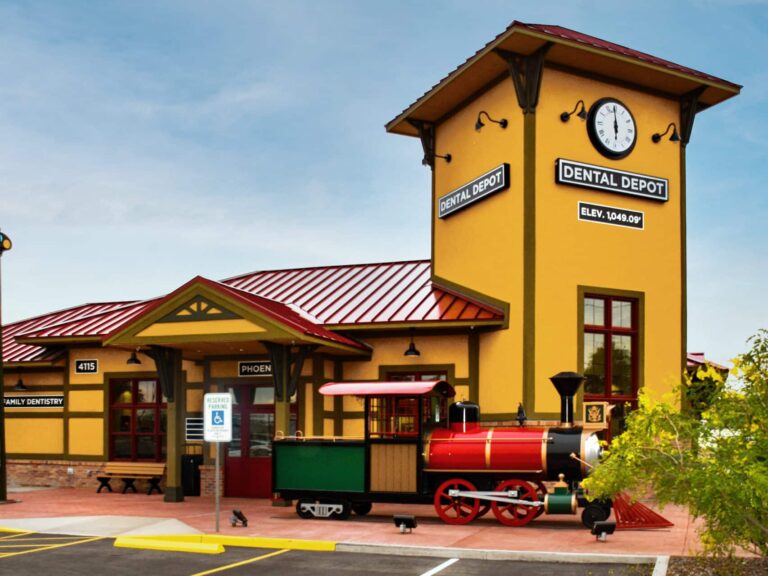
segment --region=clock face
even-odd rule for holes
[[[619,159],[627,156],[632,150],[636,142],[637,134],[635,121],[629,109],[621,102],[612,98],[604,98],[595,102],[590,109],[587,120],[588,133],[592,143],[599,152],[610,159]]]

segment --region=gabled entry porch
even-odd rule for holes
[[[175,291],[156,301],[142,313],[105,341],[103,345],[140,351],[154,360],[160,387],[167,403],[166,432],[167,486],[164,499],[169,502],[181,501],[184,497],[181,479],[181,458],[184,452],[184,420],[188,413],[183,360],[202,366],[205,374],[204,391],[231,391],[235,396],[234,425],[235,438],[228,448],[226,494],[233,496],[269,496],[271,492],[271,440],[275,433],[288,434],[295,431],[296,400],[301,393],[298,384],[305,362],[310,355],[321,356],[370,357],[370,349],[361,343],[326,329],[286,305],[201,277],[197,277]],[[237,373],[213,374],[210,367],[215,363],[226,363],[244,370],[256,370],[262,377],[241,379]]]

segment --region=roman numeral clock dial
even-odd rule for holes
[[[587,131],[593,146],[603,155],[611,159],[620,159],[625,157],[633,150],[637,137],[636,124],[633,116],[629,109],[621,102],[613,98],[602,98],[594,103],[590,109],[587,118]]]

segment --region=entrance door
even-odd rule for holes
[[[238,384],[230,388],[235,397],[232,418],[232,441],[229,445],[225,461],[225,495],[233,497],[268,498],[272,496],[272,439],[274,435],[274,390],[272,386],[259,386],[251,384]],[[295,431],[295,415],[291,413],[291,427]]]

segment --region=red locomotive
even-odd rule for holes
[[[288,500],[297,500],[296,511],[302,517],[347,518],[351,512],[366,514],[374,502],[433,503],[440,518],[449,524],[465,524],[491,510],[499,521],[507,525],[522,526],[542,514],[576,514],[578,506],[585,506],[582,519],[587,527],[610,516],[610,502],[589,503],[579,494],[578,485],[601,455],[597,435],[573,425],[573,397],[585,378],[576,373],[561,373],[551,379],[561,396],[561,425],[554,427],[528,427],[520,417],[520,427],[481,427],[479,407],[472,402],[447,403],[456,394],[452,386],[445,381],[405,382],[328,383],[319,390],[324,395],[353,395],[365,399],[365,429],[363,438],[277,438],[273,445],[275,495]],[[544,481],[558,481],[549,492]]]

